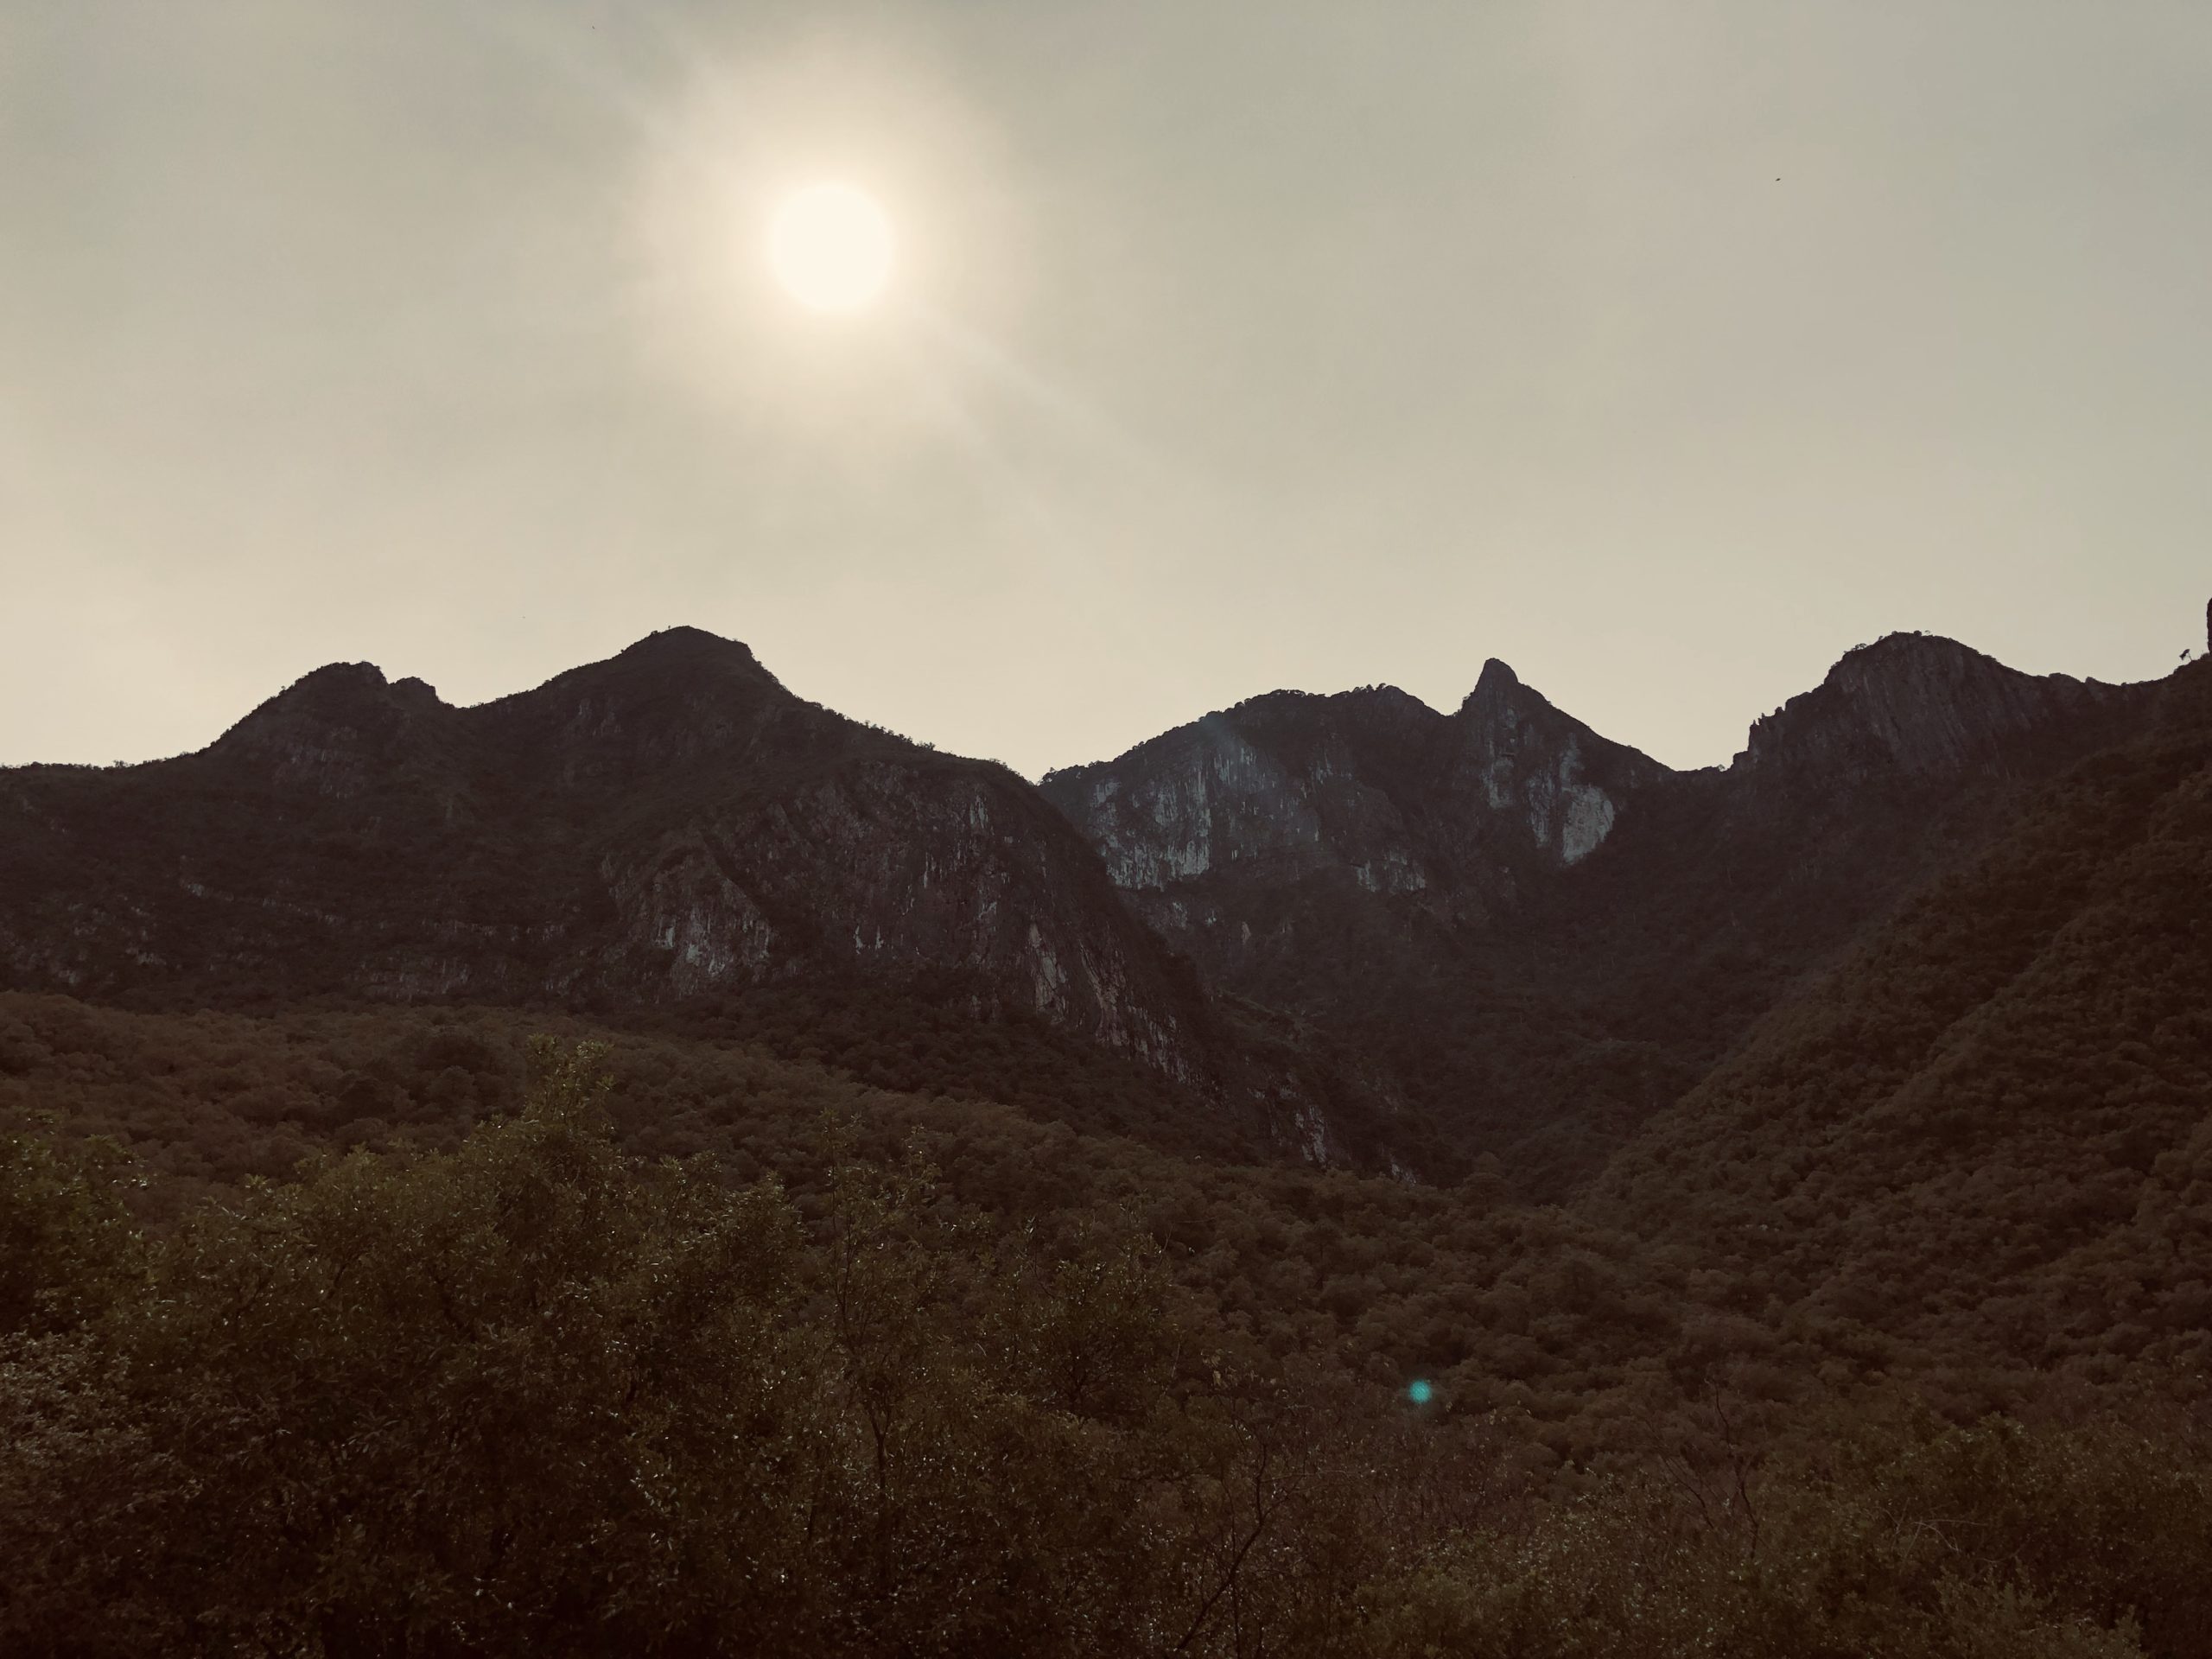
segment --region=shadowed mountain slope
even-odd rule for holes
[[[2050,784],[1983,854],[1917,896],[1836,969],[1764,1020],[1742,1048],[1619,1155],[1589,1196],[1588,1213],[1709,1262],[1748,1313],[1787,1309],[1877,1366],[1900,1342],[1920,1352],[2007,1353],[2028,1366],[2072,1364],[2098,1381],[2140,1359],[2202,1370],[2212,1352],[2212,664],[2196,663],[2163,684],[2142,731]]]
[[[1187,973],[1128,915],[1088,848],[1025,782],[1000,766],[939,754],[794,697],[739,644],[677,628],[529,691],[473,709],[449,708],[426,685],[354,664],[321,668],[257,709],[206,752],[112,771],[41,766],[0,772],[0,977],[8,986],[149,1002],[284,1001],[319,995],[629,1007],[713,1003],[747,987],[818,982],[915,988],[976,1013],[1028,1015],[1187,1082],[1205,1071],[1202,1001]]]
[[[1849,653],[1819,686],[1760,721],[1730,768],[1678,773],[1576,721],[1493,660],[1459,709],[1443,715],[1394,689],[1259,697],[1034,788],[999,766],[940,754],[792,696],[739,644],[677,628],[524,693],[466,709],[364,664],[318,669],[198,754],[127,769],[34,766],[0,772],[0,987],[143,1006],[273,1007],[315,997],[555,1006],[828,1055],[889,1086],[1145,1101],[1136,1116],[1169,1123],[1185,1091],[1301,1157],[1448,1178],[1488,1156],[1522,1193],[1559,1198],[1718,1061],[1756,1020],[1920,882],[1960,861],[2006,822],[2023,791],[2133,728],[2152,691],[2018,674],[1952,641],[1902,634]],[[954,1034],[947,1023],[1021,1022],[1029,1064]],[[1079,1087],[1094,1046],[1158,1082]]]
[[[1680,1095],[1797,978],[2005,822],[2021,787],[2124,735],[2147,705],[2147,690],[2020,674],[1948,639],[1897,634],[1847,655],[1820,686],[1759,721],[1731,767],[1683,774],[1597,735],[1491,662],[1459,710],[1443,716],[1389,687],[1322,698],[1286,693],[1255,699],[1138,747],[1116,760],[1051,774],[1044,790],[1086,833],[1141,914],[1227,989],[1292,1012],[1365,1068],[1369,1084],[1412,1119],[1440,1126],[1465,1154],[1494,1154],[1529,1192],[1555,1197],[1587,1176],[1645,1116]]]
[[[1524,888],[1582,861],[1602,843],[1632,793],[1670,774],[1646,756],[1603,739],[1521,683],[1506,665],[1492,660],[1459,711],[1447,717],[1388,685],[1325,697],[1287,691],[1255,698],[1141,745],[1116,760],[1048,773],[1043,790],[1097,845],[1110,873],[1154,926],[1225,982],[1262,1000],[1300,1001],[1317,933],[1347,928],[1395,942],[1427,925],[1477,925],[1515,907]],[[1322,971],[1391,972],[1390,963],[1343,961],[1339,949],[1323,953]]]

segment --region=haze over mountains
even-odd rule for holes
[[[127,769],[30,766],[0,772],[0,963],[7,985],[147,1006],[260,1006],[328,996],[697,1012],[769,988],[873,988],[951,1008],[977,1030],[1014,1019],[1133,1061],[1226,1135],[1293,1155],[1442,1179],[1486,1159],[1531,1196],[1572,1192],[1647,1117],[1684,1094],[1772,1007],[1911,890],[1986,843],[2037,785],[2144,726],[2162,690],[2021,675],[1954,641],[1900,633],[1850,652],[1819,685],[1758,721],[1730,767],[1680,773],[1595,733],[1491,660],[1459,709],[1441,715],[1393,688],[1260,696],[1033,787],[1000,766],[944,755],[794,697],[741,645],[679,627],[519,695],[467,709],[365,664],[327,666],[272,698],[201,753]]]
[[[2212,438],[2212,6],[988,3],[0,2],[0,1611],[3,1659],[2212,1659],[2212,654],[2196,661]]]
[[[1732,766],[1680,774],[1602,738],[1493,663],[1448,715],[1389,690],[1257,698],[1036,786],[804,703],[734,643],[678,629],[509,699],[467,709],[361,664],[312,673],[198,754],[139,767],[0,772],[0,1637],[26,1652],[665,1653],[1489,1655],[2190,1658],[2212,1652],[2212,1446],[2202,1429],[2212,1320],[2212,658],[2137,687],[2023,677],[1952,641],[1891,635],[1761,721]]]

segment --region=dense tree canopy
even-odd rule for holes
[[[603,1052],[542,1042],[526,1098],[444,1149],[319,1156],[289,1183],[257,1179],[147,1236],[128,1222],[130,1174],[109,1151],[16,1134],[0,1160],[12,1238],[0,1406],[0,1645],[25,1653],[1599,1654],[2178,1654],[2212,1651],[2201,1563],[2212,1550],[2212,1462],[2185,1421],[1951,1424],[1897,1407],[1828,1405],[1814,1433],[1764,1433],[1751,1402],[1715,1382],[1651,1401],[1638,1445],[1587,1462],[1579,1480],[1532,1478],[1528,1423],[1442,1400],[1419,1407],[1318,1338],[1276,1350],[1277,1328],[1178,1285],[1173,1220],[1124,1201],[1004,1223],[960,1200],[919,1135],[904,1152],[872,1156],[860,1124],[833,1116],[808,1132],[815,1176],[798,1197],[773,1175],[734,1181],[721,1160],[645,1160],[619,1145]],[[1365,1227],[1328,1179],[1279,1196],[1320,1228]],[[1602,1302],[1601,1260],[1567,1255],[1554,1294]]]
[[[991,1030],[804,990],[622,1027],[513,1009],[291,1004],[254,1013],[105,1008],[64,997],[0,994],[0,1653],[673,1654],[1406,1656],[2211,1655],[2212,938],[2212,677],[2178,678],[2156,726],[2071,773],[1974,861],[1928,890],[1796,997],[1563,1205],[1530,1205],[1491,1166],[1444,1185],[1262,1160],[1137,1075],[1007,1021]]]

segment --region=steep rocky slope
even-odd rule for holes
[[[1392,689],[1259,697],[1034,788],[1000,766],[939,754],[793,697],[739,644],[677,628],[524,693],[467,709],[363,664],[317,670],[196,755],[130,768],[26,767],[0,772],[0,987],[148,1006],[273,1007],[314,997],[557,1006],[802,1048],[830,1024],[855,1072],[907,1088],[988,1088],[1004,1100],[1065,1095],[1089,1064],[1071,1050],[1021,1059],[952,1037],[942,1020],[1024,1021],[1220,1104],[1296,1155],[1448,1178],[1487,1156],[1526,1194],[1560,1198],[1715,1064],[1758,1018],[1918,884],[1959,862],[2005,823],[2021,792],[2138,723],[2151,691],[2021,675],[1948,640],[1897,635],[1847,655],[1821,685],[1758,723],[1733,766],[1683,774],[1599,735],[1493,662],[1448,715]],[[1154,1086],[1118,1077],[1087,1095],[1138,1103]],[[1163,1096],[1127,1109],[1157,1124],[1183,1109]]]
[[[1287,691],[1255,698],[1152,740],[1114,761],[1048,773],[1042,789],[1097,845],[1114,878],[1155,927],[1227,982],[1266,999],[1292,994],[1317,931],[1348,925],[1389,937],[1442,925],[1478,924],[1514,906],[1524,887],[1584,861],[1603,842],[1632,794],[1669,774],[1649,757],[1599,737],[1491,660],[1459,710],[1447,717],[1388,685],[1324,697]]]
[[[2101,1380],[2141,1359],[2202,1370],[2212,1355],[2212,663],[2196,663],[2163,683],[2139,731],[2036,792],[2026,810],[1980,855],[1933,886],[1758,1027],[1741,1048],[1619,1154],[1588,1197],[1587,1213],[1709,1262],[1744,1312],[1789,1318],[1875,1369],[1893,1351],[2009,1352],[2030,1366],[2066,1363]]]
[[[290,1000],[319,994],[620,1007],[713,1001],[746,986],[814,979],[929,988],[973,1009],[1027,1013],[1185,1081],[1204,1071],[1201,1001],[1188,976],[1128,913],[1088,848],[1024,781],[998,766],[938,754],[798,699],[736,643],[677,628],[529,691],[474,709],[450,708],[420,680],[390,681],[367,664],[324,667],[257,709],[204,753],[115,770],[37,766],[0,772],[0,984],[140,1001]]]
[[[2020,674],[1948,639],[1897,634],[1847,655],[1819,686],[1754,725],[1746,748],[1728,768],[1683,774],[1596,734],[1491,662],[1459,710],[1444,716],[1390,687],[1320,698],[1286,693],[1255,699],[1141,745],[1116,760],[1050,774],[1044,791],[1090,836],[1140,912],[1229,990],[1289,1011],[1341,1050],[1408,1118],[1442,1125],[1465,1153],[1496,1154],[1531,1191],[1555,1196],[1590,1173],[1641,1119],[1678,1096],[1801,976],[2005,823],[2021,788],[2124,734],[2145,706],[2146,690]]]

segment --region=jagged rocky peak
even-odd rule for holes
[[[228,760],[271,767],[280,780],[310,783],[319,792],[345,794],[357,790],[366,771],[417,740],[426,727],[453,712],[425,682],[413,677],[390,683],[378,667],[365,662],[322,665],[258,706],[219,738],[210,753]]]
[[[730,670],[747,670],[772,680],[747,644],[689,626],[677,626],[652,632],[620,652],[613,661],[678,668],[702,666]]]
[[[1525,689],[1514,670],[1501,659],[1491,658],[1485,659],[1475,685],[1463,702],[1463,705],[1480,700],[1502,701]]]
[[[1832,781],[1847,782],[1878,772],[1923,777],[1954,776],[1976,766],[2004,767],[2021,758],[2040,732],[2126,702],[2128,690],[2061,675],[2028,676],[1953,639],[1923,633],[1900,632],[1853,649],[1837,662],[1820,685],[1755,722],[1732,771],[1813,772]]]
[[[503,747],[558,757],[562,783],[571,788],[620,787],[712,760],[729,760],[781,733],[780,746],[798,755],[834,743],[847,722],[796,697],[741,643],[693,627],[676,627],[652,633],[611,658],[571,670],[537,687],[467,711],[469,725]]]
[[[1124,890],[1159,892],[1198,878],[1258,891],[1329,872],[1374,893],[1412,894],[1447,887],[1507,894],[1503,868],[1574,865],[1603,842],[1633,791],[1668,774],[1668,768],[1568,717],[1493,658],[1455,715],[1443,715],[1399,689],[1383,684],[1329,696],[1280,691],[1253,698],[1137,746],[1115,760],[1049,774],[1046,794],[1090,837]]]
[[[1328,696],[1283,690],[1256,696],[1147,741],[1111,761],[1058,770],[1043,779],[1044,793],[1092,840],[1119,887],[1155,890],[1233,868],[1265,879],[1289,879],[1340,864],[1353,868],[1365,885],[1419,886],[1423,879],[1402,851],[1403,827],[1391,786],[1416,772],[1441,716],[1396,687],[1377,685]]]
[[[639,707],[656,699],[673,697],[700,705],[731,700],[785,699],[791,695],[744,644],[691,627],[675,627],[650,634],[610,658],[581,666],[521,696],[543,701],[574,695],[597,700],[603,707],[614,702]]]
[[[1509,664],[1491,658],[1453,718],[1452,774],[1462,792],[1522,823],[1539,849],[1561,864],[1579,863],[1605,841],[1629,797],[1638,788],[1670,774],[1669,768],[1640,752],[1604,738],[1522,683]]]
[[[257,741],[273,730],[311,725],[336,727],[380,723],[429,708],[443,707],[433,689],[417,677],[390,682],[376,664],[362,662],[329,664],[314,670],[252,710],[226,734],[224,740]]]
[[[257,709],[210,750],[120,780],[41,777],[29,809],[56,827],[35,847],[0,837],[0,961],[35,983],[105,988],[274,987],[304,993],[598,1000],[613,1007],[728,994],[764,982],[950,983],[976,1011],[1033,1014],[1188,1079],[1203,1069],[1202,1018],[1184,971],[1127,911],[1078,835],[1022,781],[999,766],[937,754],[792,696],[739,643],[678,628],[498,702],[456,709],[425,686],[358,663],[321,668]]]

